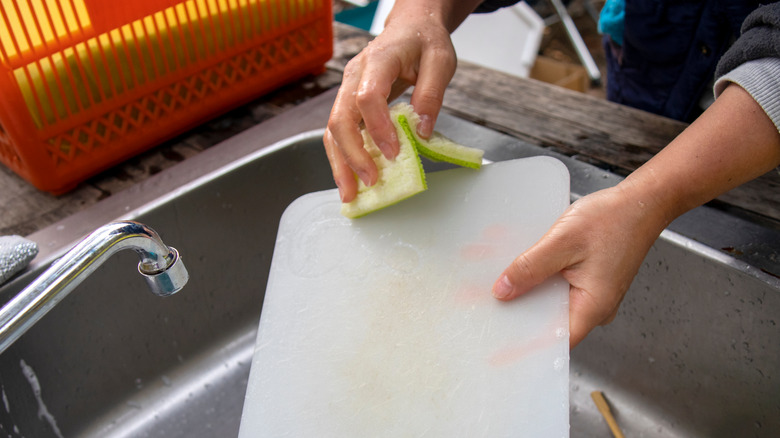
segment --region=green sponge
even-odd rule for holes
[[[441,161],[450,163],[465,167],[476,169],[480,168],[482,163],[483,151],[479,149],[467,147],[454,142],[438,132],[434,131],[429,139],[423,139],[417,136],[417,126],[419,122],[419,116],[413,112],[409,118],[405,113],[398,116],[398,121],[407,136],[414,144],[419,154],[433,161]]]
[[[443,161],[470,168],[479,169],[484,151],[459,145],[437,132],[433,133],[430,139],[421,139],[416,133],[420,118],[408,103],[399,103],[390,108],[390,116],[396,129],[400,147],[399,154],[392,160],[386,159],[364,128],[362,131],[364,146],[374,160],[378,168],[379,176],[376,184],[369,187],[358,180],[358,190],[356,198],[352,202],[342,204],[341,214],[349,218],[357,218],[399,202],[427,189],[424,171],[419,155],[438,161]]]
[[[396,123],[400,112],[394,106],[390,111],[391,118],[394,122],[399,140],[400,148],[399,154],[392,160],[386,159],[364,128],[362,132],[365,147],[378,167],[378,180],[373,186],[366,186],[362,181],[358,180],[358,189],[356,198],[352,202],[342,204],[341,214],[349,218],[356,218],[394,204],[427,189],[423,167],[414,143],[409,140],[401,127]]]

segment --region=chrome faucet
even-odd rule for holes
[[[79,243],[4,306],[0,311],[0,354],[21,336],[107,259],[118,251],[131,248],[137,252],[141,260],[137,269],[146,279],[153,294],[163,297],[170,296],[181,290],[188,280],[188,273],[176,249],[166,246],[155,231],[141,223],[130,221],[120,221],[110,223],[96,230]]]

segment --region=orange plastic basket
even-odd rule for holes
[[[59,194],[70,190],[88,177],[226,111],[307,74],[320,72],[332,55],[332,0],[0,0],[0,161],[41,190]]]

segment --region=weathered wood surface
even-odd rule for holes
[[[674,138],[686,126],[682,123],[532,80],[521,79],[462,62],[445,96],[444,110],[465,119],[600,166],[624,175],[638,167]],[[254,101],[134,158],[87,181],[71,193],[57,197],[38,191],[0,165],[0,235],[11,234],[27,235],[131,186],[200,152],[239,132],[278,114],[338,85],[344,65],[367,44],[371,36],[360,30],[334,22],[334,55],[323,74],[302,79]],[[780,224],[780,175],[774,171],[719,198],[721,203],[762,215]]]
[[[532,80],[525,80],[466,64],[461,64],[445,97],[444,107],[455,115],[516,137],[533,144],[548,147],[556,151],[597,165],[618,174],[626,175],[640,166],[674,139],[687,125],[680,122]],[[780,172],[774,170],[721,196],[714,204],[747,211],[769,218],[780,225]]]
[[[643,164],[675,138],[688,124],[533,80],[520,78],[462,62],[445,94],[443,109],[456,116],[513,136],[532,144],[545,147],[625,176]],[[776,226],[780,226],[780,172],[774,170],[719,197],[715,204],[756,214],[770,219]],[[356,54],[371,38],[359,30],[344,27],[341,31],[342,49]]]
[[[451,112],[461,117],[516,137],[530,143],[550,148],[569,156],[577,155],[608,167],[620,173],[628,173],[649,159],[685,128],[686,124],[574,92],[570,92],[535,80],[523,80],[462,62],[445,97],[444,106]]]

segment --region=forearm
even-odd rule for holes
[[[711,107],[672,142],[652,159],[633,173],[619,186],[633,199],[652,207],[653,216],[647,219],[662,228],[678,216],[687,211],[711,200],[723,193],[771,170],[780,164],[780,132],[762,109],[745,90],[736,85],[729,85]]]
[[[426,20],[433,20],[443,25],[449,32],[453,32],[477,7],[483,0],[397,0],[386,21],[386,26],[391,24],[395,20],[403,20],[407,22],[413,21],[422,17],[427,17]]]
[[[494,296],[503,300],[512,299],[529,291],[551,275],[558,272],[570,283],[570,346],[577,345],[595,326],[609,323],[616,316],[619,305],[653,242],[669,222],[681,214],[740,184],[758,176],[780,164],[780,133],[755,101],[739,86],[731,85],[703,115],[662,151],[616,186],[585,196],[573,204],[538,242],[514,260],[492,287]]]

